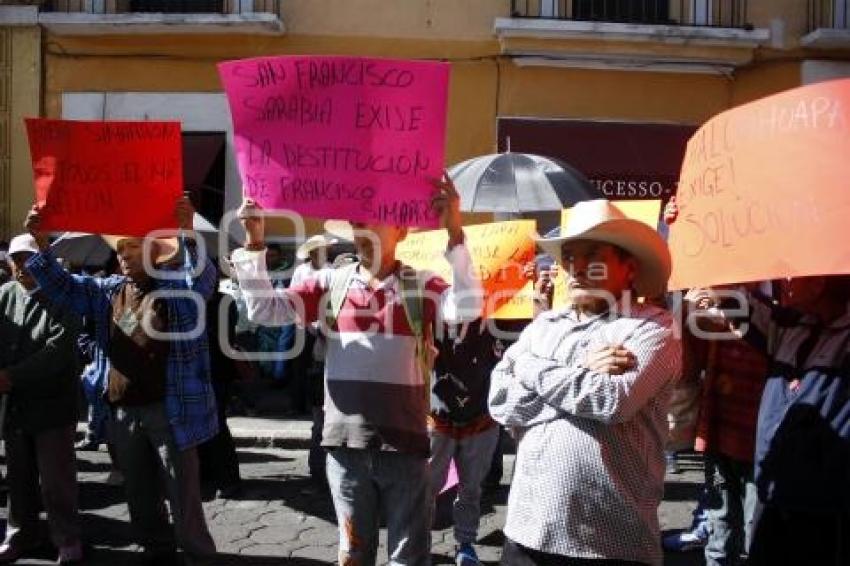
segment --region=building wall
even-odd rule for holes
[[[729,106],[733,83],[726,77],[692,74],[654,73],[552,68],[548,67],[520,67],[509,61],[504,61],[501,66],[502,78],[499,96],[499,115],[523,117],[605,119],[614,120],[668,122],[686,124],[699,124]]]
[[[502,52],[502,46],[492,31],[495,17],[509,16],[510,0],[407,0],[398,3],[381,0],[285,0],[281,2],[286,35],[111,35],[72,36],[47,33],[44,52],[43,114],[53,117],[63,116],[63,98],[70,93],[133,93],[138,96],[154,93],[218,93],[221,89],[214,64],[220,60],[275,54],[341,54],[446,60],[452,62],[446,159],[449,164],[496,150],[496,120],[500,116],[656,122],[695,125],[728,108],[801,84],[802,55],[797,45],[806,25],[805,3],[798,0],[749,0],[749,19],[755,26],[775,29],[779,42],[757,51],[753,62],[730,75],[564,68],[556,66],[521,66]],[[18,115],[37,111],[39,71],[17,88],[21,93]],[[30,184],[15,182],[12,201],[13,216],[20,217],[31,197]],[[30,166],[20,150],[13,161],[15,170],[24,171]],[[32,35],[30,52],[21,46],[23,62],[37,52],[38,40]],[[665,54],[677,48],[659,44],[656,49]],[[528,41],[528,48],[536,48],[540,40]],[[24,141],[16,128],[19,145]]]
[[[282,3],[283,18],[292,35],[319,36],[369,37],[381,36],[392,30],[393,36],[401,38],[442,39],[453,41],[457,39],[488,41],[492,40],[492,24],[495,17],[507,17],[510,12],[510,0],[438,0],[414,1],[408,0],[388,2],[384,0],[287,0]]]
[[[781,37],[774,38],[778,46],[789,48],[798,47],[799,39],[806,33],[808,0],[749,0],[748,5],[749,20],[755,27],[770,28]]]
[[[801,73],[801,61],[766,61],[740,70],[736,73],[733,85],[730,106],[737,106],[769,95],[778,92],[801,86],[802,82]]]
[[[214,65],[217,60],[273,54],[314,53],[337,53],[448,59],[452,62],[447,149],[447,163],[496,150],[496,116],[528,116],[612,119],[697,124],[728,107],[733,99],[735,81],[716,75],[632,72],[534,67],[521,67],[499,54],[497,44],[432,42],[324,37],[293,37],[271,38],[217,37],[184,38],[169,36],[145,37],[50,38],[46,55],[45,111],[48,116],[61,117],[62,94],[68,92],[217,92],[221,89]]]
[[[32,203],[32,171],[30,166],[29,149],[23,122],[24,117],[38,116],[41,111],[41,33],[38,27],[0,27],[0,239],[6,239],[21,231],[21,224]]]

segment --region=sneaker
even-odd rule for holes
[[[692,530],[692,531],[696,537],[707,542],[709,538],[709,522],[707,516],[697,524]]]
[[[665,536],[662,543],[664,550],[672,552],[688,552],[706,547],[708,536],[707,530],[702,524],[693,530],[679,532]]]
[[[472,544],[468,543],[460,544],[456,549],[456,555],[455,562],[456,566],[479,566],[481,563],[478,558],[475,550]]]
[[[77,541],[77,543],[67,546],[60,547],[57,562],[57,564],[77,564],[82,562],[83,558],[83,548],[81,543]]]

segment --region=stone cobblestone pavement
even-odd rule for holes
[[[334,563],[336,556],[337,532],[332,504],[329,495],[309,493],[305,449],[280,449],[240,448],[241,471],[245,482],[245,490],[238,500],[214,500],[204,504],[211,531],[221,553],[215,564],[228,565],[308,565]],[[107,486],[104,481],[109,468],[106,451],[77,453],[84,531],[89,548],[85,564],[110,566],[141,564],[140,556],[130,537],[127,508],[123,501],[122,487]],[[663,529],[687,527],[702,474],[699,462],[685,463],[685,472],[669,479],[666,500],[659,511]],[[505,475],[500,489],[485,496],[478,549],[482,560],[490,564],[498,564],[502,537],[500,529],[503,524],[513,457],[505,456]],[[440,505],[437,529],[433,534],[434,564],[452,564],[453,534],[446,526],[450,511],[448,505]],[[667,557],[666,564],[672,566],[689,566],[703,563],[698,553]],[[53,552],[46,550],[39,555],[23,560],[19,564],[50,564]],[[381,530],[379,560],[386,562],[386,530]]]

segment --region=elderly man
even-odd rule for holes
[[[538,241],[542,249],[559,260],[566,271],[570,307],[541,314],[525,330],[493,372],[489,402],[493,418],[514,430],[519,442],[515,473],[509,501],[502,565],[555,564],[662,564],[657,510],[663,490],[667,406],[673,382],[680,372],[681,350],[673,335],[673,320],[665,310],[635,302],[636,296],[653,296],[663,292],[672,267],[666,243],[649,227],[625,217],[618,208],[605,200],[581,202],[573,210],[565,235]]]
[[[39,544],[39,485],[50,528],[52,541],[59,550],[59,564],[82,560],[74,448],[73,444],[77,417],[77,378],[80,366],[76,351],[76,336],[79,332],[79,321],[62,311],[44,304],[37,284],[23,265],[38,252],[35,240],[27,234],[12,239],[9,252],[14,280],[0,288],[0,391],[8,397],[4,426],[9,487],[7,535],[0,549],[0,563],[14,562]]]
[[[206,260],[196,277],[187,276],[178,252],[194,254],[193,244],[180,251],[177,239],[156,239],[147,247],[142,237],[104,237],[117,251],[121,274],[104,278],[68,275],[57,263],[39,229],[40,217],[37,209],[32,210],[26,223],[42,251],[28,261],[27,268],[39,284],[46,298],[59,308],[72,311],[93,321],[98,354],[95,363],[108,370],[104,394],[112,409],[112,438],[125,479],[125,488],[132,524],[151,564],[163,565],[177,563],[179,559],[162,499],[167,498],[179,543],[191,560],[205,561],[215,554],[215,546],[205,521],[201,500],[196,446],[218,433],[215,403],[211,383],[206,331],[194,332],[203,322],[197,306],[208,299],[216,284],[215,270]],[[191,231],[193,210],[185,198],[175,206],[179,225],[184,231]],[[147,266],[156,266],[157,272],[151,272]]]

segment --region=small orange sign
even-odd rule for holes
[[[519,220],[468,226],[464,227],[466,243],[472,257],[474,269],[481,280],[485,293],[485,305],[483,315],[488,318],[500,310],[504,305],[510,305],[515,295],[527,282],[523,275],[523,266],[534,259],[535,253],[534,235],[536,231],[536,223],[532,220]],[[438,274],[448,282],[452,281],[451,267],[444,256],[449,237],[444,230],[411,233],[397,248],[396,255],[404,263],[418,269],[430,270]]]

